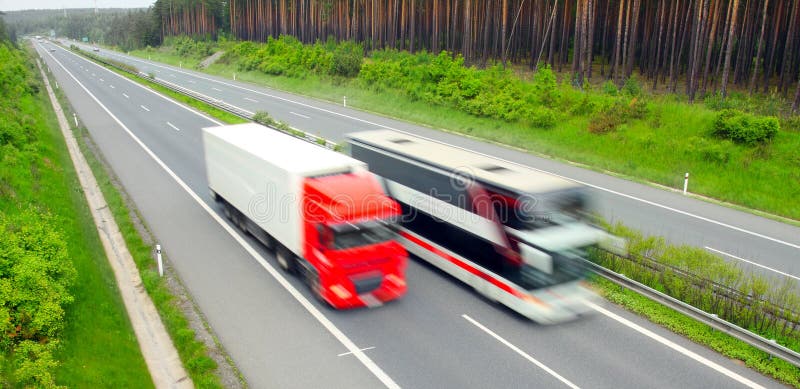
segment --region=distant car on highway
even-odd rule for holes
[[[95,52],[99,52],[101,50],[97,47],[93,47],[93,49],[91,49]]]

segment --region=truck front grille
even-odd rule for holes
[[[370,272],[372,273],[363,274],[355,276],[350,277],[351,282],[355,285],[356,292],[359,295],[368,293],[378,288],[381,284],[384,276],[380,273]]]

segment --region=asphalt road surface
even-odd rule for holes
[[[277,273],[274,258],[254,241],[239,234],[223,220],[207,193],[200,130],[217,123],[59,47],[35,44],[89,132],[164,249],[173,270],[180,276],[221,342],[252,387],[389,387],[428,388],[455,387],[544,387],[684,388],[776,387],[780,384],[606,302],[597,305],[595,314],[561,326],[540,326],[482,298],[453,278],[412,259],[407,269],[408,295],[381,308],[335,311],[318,304],[299,280]],[[418,127],[347,110],[306,99],[307,105],[288,103],[296,114],[304,115],[337,134],[389,126],[407,131]],[[524,154],[418,128],[420,133],[521,162],[538,160]],[[683,215],[631,199],[641,211],[652,208],[676,218]],[[706,204],[664,203],[694,211]],[[611,182],[613,190],[624,191],[631,184]],[[577,179],[591,180],[594,173],[577,171]],[[280,101],[249,92],[252,100]],[[636,210],[616,210],[614,215],[620,218]],[[624,198],[599,189],[608,199]],[[226,85],[209,81],[209,87],[221,89]],[[242,93],[240,88],[229,87],[229,93]],[[550,161],[538,167],[551,171]],[[308,107],[311,103],[332,113]],[[650,224],[665,225],[665,218]],[[265,106],[258,110],[278,111]],[[300,99],[281,93],[286,99]],[[703,221],[688,217],[695,224]]]

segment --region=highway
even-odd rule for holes
[[[215,121],[163,97],[60,47],[52,53],[37,43],[37,48],[94,140],[165,251],[173,271],[179,275],[219,339],[252,387],[396,387],[419,388],[462,387],[544,387],[685,388],[778,387],[776,382],[605,302],[595,307],[595,314],[561,326],[540,326],[483,299],[452,278],[417,261],[409,261],[407,272],[409,292],[402,300],[374,309],[335,311],[320,305],[298,279],[283,277],[271,255],[251,239],[240,235],[223,220],[207,193],[199,129],[215,125]],[[416,127],[306,99],[304,105],[290,103],[280,109],[276,100],[249,91],[246,97],[264,105],[256,110],[266,110],[300,128],[308,128],[280,115],[313,117],[318,126],[339,134],[311,131],[338,140],[344,132],[389,126],[407,131]],[[422,133],[488,152],[497,147],[431,131]],[[208,87],[244,94],[243,90],[209,80]],[[180,81],[176,72],[174,78],[186,86],[201,84],[202,78]],[[525,154],[505,150],[504,159],[524,158]],[[646,203],[630,199],[640,210],[653,208]],[[779,248],[780,244],[741,232],[753,240],[762,239]],[[619,218],[634,210],[614,211]],[[622,184],[611,187],[618,192],[627,189]],[[300,99],[280,93],[286,99]]]
[[[141,71],[251,112],[266,111],[275,118],[286,122],[294,127],[334,141],[341,141],[345,133],[358,131],[387,128],[410,132],[553,173],[588,185],[594,189],[595,208],[606,220],[623,222],[627,225],[647,233],[666,237],[668,241],[703,248],[743,267],[778,277],[790,277],[800,282],[800,228],[671,192],[503,147],[347,108],[333,104],[162,64],[102,49],[96,54],[134,65]]]

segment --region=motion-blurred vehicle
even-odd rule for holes
[[[212,195],[227,217],[243,231],[250,234],[269,248],[274,249],[279,266],[287,272],[299,274],[317,297],[336,308],[373,307],[402,296],[406,291],[405,272],[407,252],[399,243],[391,224],[400,214],[400,206],[384,193],[376,177],[368,171],[364,163],[339,153],[254,123],[204,128],[203,137],[208,183]]]
[[[400,203],[403,210],[400,226],[401,241],[408,251],[466,283],[490,300],[498,302],[535,321],[542,323],[555,323],[573,319],[591,310],[586,303],[597,298],[584,282],[588,272],[584,260],[587,249],[613,237],[588,223],[588,193],[584,186],[531,168],[428,139],[391,130],[378,130],[347,134],[351,156],[367,163],[371,171],[384,178],[386,193]]]

